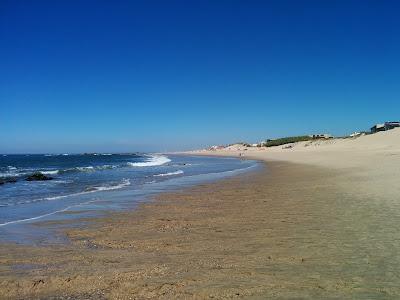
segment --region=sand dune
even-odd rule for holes
[[[365,194],[369,196],[374,196],[391,201],[400,201],[400,187],[399,183],[400,173],[400,127],[396,129],[356,138],[321,140],[301,142],[291,144],[291,149],[284,146],[268,147],[269,148],[245,147],[231,148],[212,151],[195,151],[191,153],[203,155],[210,155],[237,156],[241,155],[246,158],[251,158],[268,161],[283,161],[329,168],[337,170],[347,170],[343,175],[349,180],[340,183],[350,192]]]
[[[203,150],[191,152],[198,154],[227,155],[238,156],[240,152],[246,157],[256,158],[264,160],[278,160],[309,164],[321,166],[337,168],[361,166],[365,166],[373,163],[375,168],[377,162],[398,160],[396,161],[400,161],[400,127],[389,131],[381,132],[375,134],[362,136],[357,138],[322,140],[300,142],[289,144],[292,148],[284,148],[288,145],[265,148],[249,147],[238,146],[212,151]],[[378,161],[366,161],[372,157],[379,158]]]

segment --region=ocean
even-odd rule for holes
[[[256,168],[258,163],[254,161],[231,158],[223,158],[196,156],[131,153],[127,154],[93,153],[89,154],[42,154],[20,155],[0,155],[0,181],[6,182],[0,185],[0,238],[17,242],[31,242],[36,239],[44,240],[57,239],[54,234],[46,233],[42,226],[37,226],[37,222],[79,219],[101,215],[107,212],[129,209],[133,209],[140,203],[148,200],[151,195],[166,191],[178,190],[183,187],[230,176]],[[53,178],[52,180],[40,181],[27,181],[27,177],[38,172]]]

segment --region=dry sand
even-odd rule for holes
[[[38,248],[10,245],[0,246],[0,294],[2,298],[85,299],[209,298],[344,299],[400,299],[400,232],[399,228],[400,204],[399,189],[400,129],[350,140],[322,142],[318,145],[297,144],[292,149],[244,150],[245,156],[269,161],[265,169],[256,173],[251,173],[185,190],[181,192],[162,195],[152,203],[145,204],[133,212],[112,215],[107,218],[95,220],[90,228],[67,231],[71,245]],[[239,155],[238,150],[200,153],[219,155]]]
[[[392,130],[371,135],[362,136],[357,138],[339,139],[321,140],[302,142],[290,144],[291,148],[285,148],[289,145],[267,148],[247,147],[231,147],[226,150],[210,151],[196,151],[190,152],[201,155],[238,156],[241,154],[245,157],[268,161],[282,161],[326,168],[340,171],[344,171],[342,176],[349,178],[341,183],[347,192],[351,192],[357,194],[363,194],[367,197],[376,197],[379,201],[384,199],[396,205],[400,200],[400,127]]]

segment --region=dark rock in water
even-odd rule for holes
[[[29,181],[41,181],[52,180],[53,178],[49,176],[47,176],[39,172],[38,172],[36,173],[35,173],[29,176],[24,180]]]
[[[5,178],[0,178],[0,185],[2,185],[6,183],[13,183],[17,182],[17,179],[14,177],[3,177]]]

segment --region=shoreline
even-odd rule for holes
[[[264,162],[258,160],[255,170],[247,170],[234,175],[215,179],[211,181],[201,182],[194,185],[184,186],[177,190],[167,190],[149,197],[148,201],[142,202],[133,210],[129,210],[122,212],[108,212],[106,216],[92,217],[86,220],[88,227],[76,229],[70,228],[61,230],[62,234],[68,239],[68,243],[28,245],[30,244],[4,243],[0,249],[0,282],[0,292],[7,299],[23,297],[52,297],[59,295],[71,296],[75,299],[99,299],[105,295],[101,292],[94,292],[91,288],[90,294],[78,292],[71,293],[71,289],[63,290],[65,282],[71,282],[71,276],[76,277],[76,275],[70,274],[60,280],[58,274],[61,270],[50,270],[52,265],[67,265],[75,269],[77,265],[71,264],[61,254],[73,252],[80,257],[87,251],[110,249],[114,250],[124,248],[129,241],[129,248],[133,248],[131,244],[134,240],[128,239],[120,240],[117,246],[100,239],[95,242],[91,240],[96,239],[95,235],[99,233],[99,228],[103,232],[118,230],[121,224],[127,225],[132,217],[137,217],[136,221],[140,223],[145,216],[152,218],[154,214],[154,208],[160,206],[166,200],[179,195],[192,194],[196,195],[198,189],[206,189],[211,186],[236,179],[240,176],[251,177],[265,170]],[[76,220],[62,221],[48,221],[38,222],[35,226],[48,226],[48,224],[62,224],[76,222]],[[42,278],[46,278],[46,284],[50,278],[50,286],[37,286],[37,282],[45,284]],[[88,285],[80,285],[79,289],[85,290]],[[169,222],[169,219],[160,219],[161,222]],[[126,298],[127,294],[121,297]],[[98,279],[103,278],[99,275]],[[53,291],[55,287],[57,292]]]
[[[252,172],[210,183],[203,183],[181,191],[160,194],[151,202],[141,204],[137,211],[113,214],[109,217],[96,220],[90,228],[68,230],[67,234],[72,242],[70,246],[29,247],[5,246],[0,249],[0,290],[4,297],[71,297],[75,299],[144,298],[156,299],[185,298],[203,299],[208,298],[330,298],[375,299],[400,298],[400,261],[396,252],[400,247],[400,234],[397,229],[400,206],[396,177],[400,148],[391,146],[357,149],[357,144],[366,142],[362,140],[350,145],[353,150],[341,149],[338,145],[321,150],[317,147],[290,151],[275,149],[252,156],[248,152],[244,157],[266,161],[267,166],[258,172]],[[239,154],[223,152],[219,155]]]
[[[375,298],[400,296],[396,270],[399,262],[393,260],[396,231],[383,234],[378,229],[366,230],[365,226],[381,224],[386,225],[397,219],[383,212],[378,215],[374,207],[360,205],[360,199],[346,193],[337,181],[344,172],[329,169],[282,162],[270,162],[263,170],[196,186],[179,192],[165,193],[156,197],[155,201],[143,204],[135,212],[117,213],[107,218],[98,219],[91,228],[68,230],[71,246],[36,247],[13,247],[1,250],[0,257],[2,267],[0,289],[2,294],[11,298],[68,296],[78,299],[135,298],[232,298],[236,297],[253,298],[264,297],[287,298],[297,297],[304,298]],[[381,256],[375,257],[379,248]],[[374,244],[367,238],[373,238]]]
[[[165,170],[154,171],[154,175],[146,176],[148,182],[142,185],[129,184],[122,190],[116,189],[112,191],[102,191],[78,192],[74,194],[54,197],[65,198],[71,196],[76,198],[78,202],[62,205],[62,202],[56,210],[34,215],[29,218],[13,218],[15,219],[0,225],[0,243],[18,243],[36,245],[58,243],[62,243],[65,239],[57,233],[61,229],[69,226],[78,226],[81,219],[85,222],[93,218],[98,218],[114,211],[131,211],[141,202],[150,200],[159,193],[178,191],[200,183],[211,182],[258,168],[259,162],[251,161],[243,162],[238,159],[225,162],[224,158],[187,155],[178,159],[173,166],[168,168],[182,169],[174,177],[176,172]],[[34,228],[48,223],[54,226],[42,235],[40,231]],[[54,203],[57,201],[44,201],[40,203]],[[171,155],[171,159],[178,158]],[[137,178],[131,178],[134,182]],[[211,171],[206,170],[211,167]],[[56,224],[60,224],[59,229]],[[71,219],[70,215],[74,215]]]

